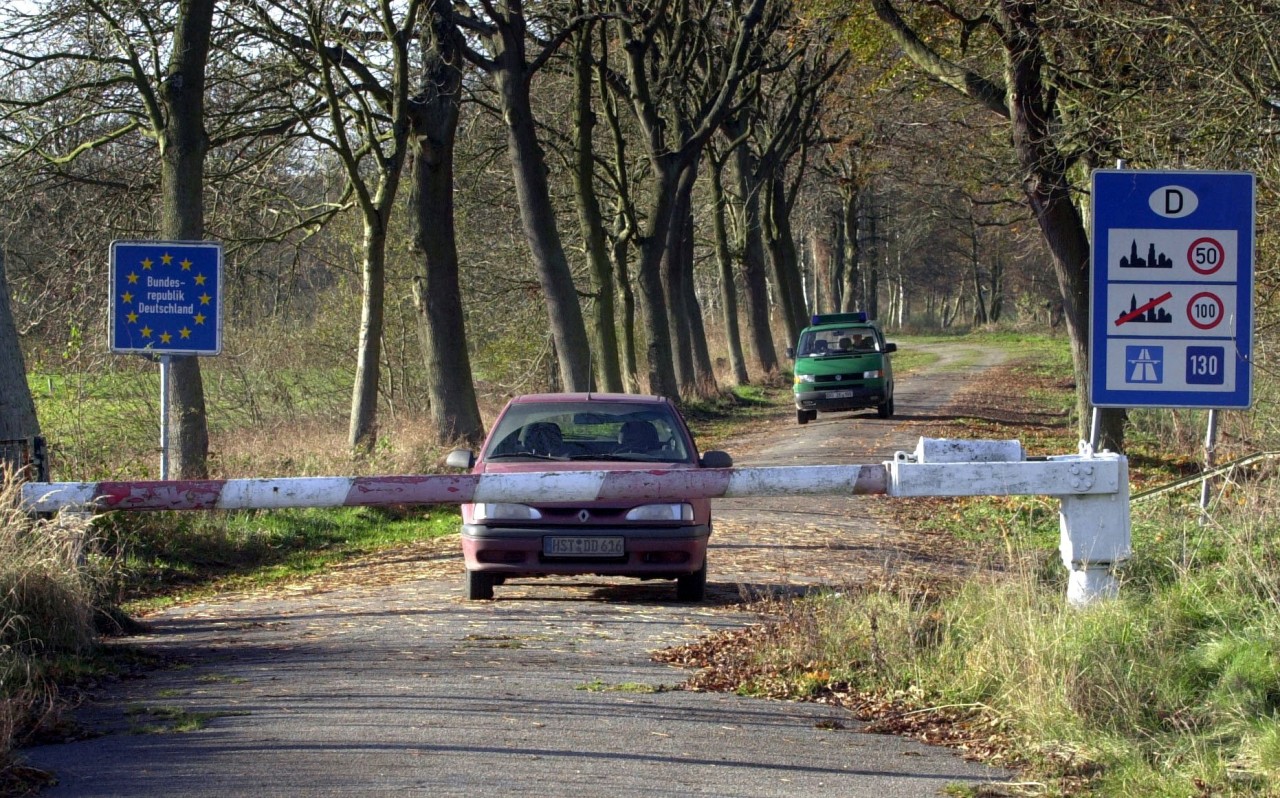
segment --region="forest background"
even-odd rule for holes
[[[1087,425],[1089,174],[1095,168],[1246,170],[1256,175],[1255,396],[1251,411],[1225,414],[1221,434],[1229,454],[1280,451],[1275,409],[1280,163],[1280,3],[1263,0],[743,0],[356,1],[277,0],[23,0],[0,7],[0,441],[48,439],[55,480],[155,478],[160,396],[155,362],[109,352],[107,267],[112,240],[219,240],[225,252],[223,351],[217,358],[175,357],[170,420],[176,434],[174,477],[433,472],[450,444],[475,441],[508,395],[545,389],[654,391],[694,405],[749,384],[787,386],[785,350],[810,312],[864,309],[894,333],[1014,326],[1070,340],[1045,383],[1075,385],[1075,432]],[[1274,794],[1280,779],[1280,567],[1274,479],[1224,487],[1213,525],[1181,506],[1134,510],[1135,545],[1121,600],[1099,613],[1067,613],[1043,563],[1056,561],[1057,513],[981,500],[929,516],[1018,563],[1001,583],[797,603],[779,649],[799,658],[767,669],[765,693],[793,665],[787,693],[854,688],[937,706],[982,708],[1064,795],[1091,783],[1100,795]],[[118,592],[122,563],[76,552],[77,530],[34,522],[16,507],[12,485],[0,494],[0,785],[15,769],[7,746],[56,719],[56,684],[76,677]],[[163,562],[166,578],[222,560],[192,555],[229,542],[258,553],[313,549],[315,569],[342,555],[353,522],[383,546],[393,522],[336,515],[254,519],[250,533],[160,520],[151,540],[186,547]],[[1131,452],[1135,475],[1182,469],[1201,441],[1200,414],[1105,412],[1102,442]]]
[[[538,3],[106,2],[80,0],[11,6],[0,20],[0,226],[13,326],[0,325],[7,354],[20,342],[24,378],[4,371],[4,439],[30,437],[43,423],[61,478],[153,476],[159,395],[153,362],[107,351],[108,248],[112,239],[219,240],[225,248],[225,333],[220,357],[175,359],[172,413],[180,475],[234,474],[237,447],[272,448],[271,430],[313,425],[359,456],[417,429],[423,447],[480,437],[485,417],[510,394],[549,388],[647,391],[693,399],[786,372],[781,354],[811,312],[864,309],[893,329],[941,329],[1003,321],[1069,334],[1078,376],[1087,364],[1087,187],[1093,167],[1250,169],[1258,180],[1257,368],[1268,368],[1274,317],[1277,118],[1280,114],[1276,3],[960,2]],[[27,375],[39,397],[63,397],[40,421],[22,411]]]

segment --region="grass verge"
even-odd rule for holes
[[[20,510],[17,483],[7,479],[0,480],[0,791],[16,792],[40,785],[46,776],[11,759],[12,746],[58,723],[63,704],[59,700],[59,686],[92,669],[96,617],[109,566],[92,553],[92,531],[87,520],[63,515],[54,520],[33,519]]]
[[[845,704],[879,730],[953,745],[990,762],[1019,770],[1019,784],[1002,792],[1054,796],[1280,796],[1280,610],[1280,487],[1260,472],[1222,486],[1211,523],[1202,524],[1194,493],[1133,505],[1133,558],[1122,571],[1121,599],[1082,610],[1065,606],[1065,571],[1058,558],[1057,502],[1036,497],[933,499],[893,503],[898,523],[926,525],[968,542],[976,569],[964,580],[881,581],[769,606],[772,622],[663,653],[665,661],[701,668],[690,687]],[[1048,350],[1014,366],[964,402],[964,424],[936,431],[942,436],[1022,438],[1032,452],[1074,450],[1074,426],[1067,417],[1071,388],[1063,354]],[[1135,484],[1167,481],[1195,469],[1195,454],[1173,448],[1138,417],[1130,458]]]

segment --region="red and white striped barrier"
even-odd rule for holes
[[[415,504],[454,504],[474,502],[541,501],[568,502],[625,499],[729,498],[749,496],[886,494],[888,487],[887,471],[881,464],[680,470],[544,472],[444,475],[58,483],[28,483],[23,486],[23,503],[33,512],[52,512],[69,508],[92,510],[228,510]]]
[[[1079,454],[1025,460],[1018,441],[941,441],[922,438],[914,454],[898,452],[894,460],[878,465],[847,465],[627,471],[562,471],[522,473],[121,482],[27,483],[22,488],[23,503],[32,513],[64,510],[228,510],[485,502],[583,502],[620,499],[657,500],[812,495],[968,496],[973,495],[1047,495],[1061,499],[1061,557],[1069,571],[1068,602],[1081,605],[1116,595],[1119,589],[1112,570],[1131,555],[1127,459],[1109,452],[1096,454],[1084,443]]]

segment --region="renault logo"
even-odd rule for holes
[[[578,516],[579,521],[584,523],[588,521],[590,517],[589,512],[585,509],[579,511]]]

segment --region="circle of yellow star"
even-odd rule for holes
[[[121,295],[122,302],[128,303],[132,302],[133,296],[131,292],[127,291]]]
[[[190,270],[192,266],[192,261],[184,258],[180,263],[182,270]]]
[[[162,257],[162,263],[165,265],[170,265],[173,257],[172,255],[166,252]]]
[[[135,284],[138,282],[139,276],[137,273],[131,272],[127,277],[128,282],[131,284]]]
[[[145,270],[150,270],[154,262],[148,258],[141,261],[142,268]]]
[[[201,304],[205,305],[209,304],[212,298],[209,294],[205,293],[199,297]]]
[[[171,343],[171,334],[167,332],[160,334],[160,339],[162,343],[167,344]]]
[[[145,326],[140,330],[142,337],[147,338],[151,337],[152,330],[149,326]]]
[[[196,313],[194,316],[195,323],[198,325],[202,325],[206,318],[203,314]]]
[[[195,274],[194,281],[196,285],[204,285],[206,278],[203,274]]]
[[[180,329],[180,334],[181,338],[185,339],[189,339],[191,334],[191,330],[185,326]]]
[[[129,323],[136,323],[138,319],[138,314],[135,312],[129,312],[126,317]]]

